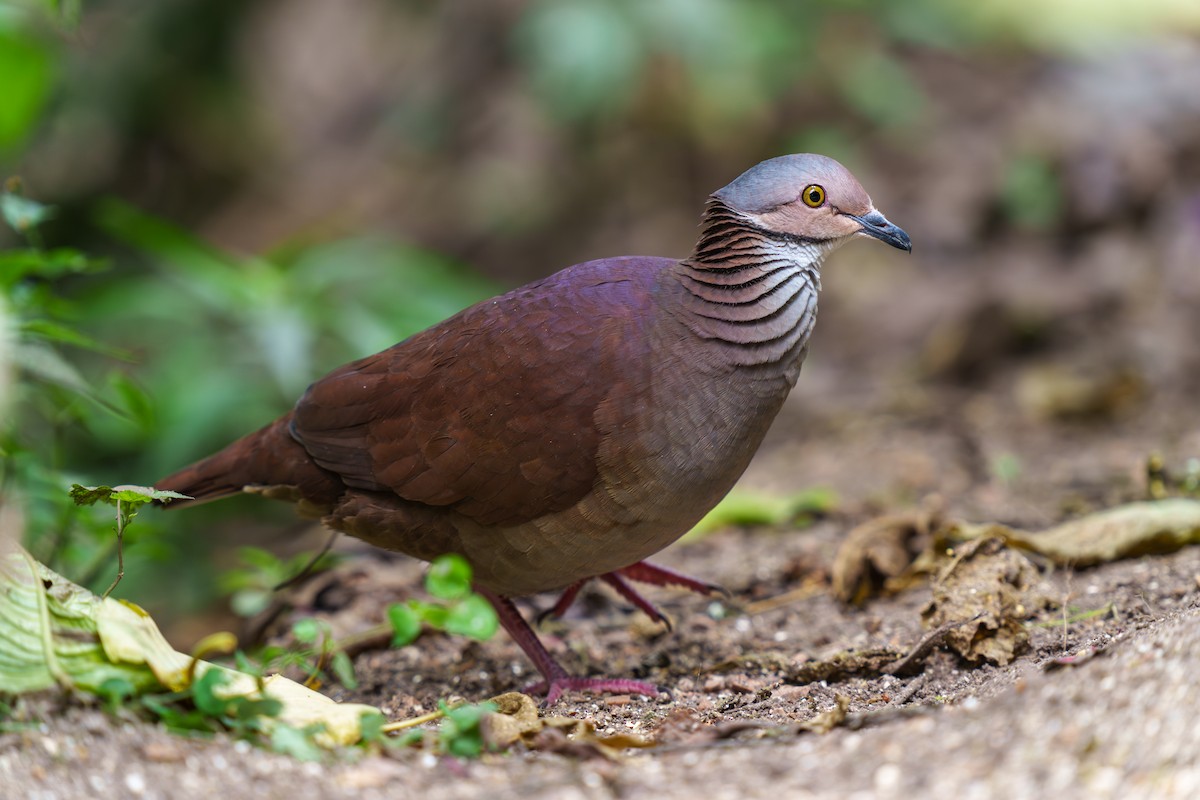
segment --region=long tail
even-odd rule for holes
[[[341,492],[343,485],[336,475],[316,465],[305,450],[289,433],[290,414],[234,442],[217,453],[155,482],[155,489],[175,491],[187,495],[193,499],[172,501],[166,507],[174,508],[206,502],[239,493],[249,488],[263,488],[271,495],[323,505],[332,502]]]

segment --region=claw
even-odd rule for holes
[[[563,675],[563,676],[537,682],[528,686],[523,690],[528,694],[540,694],[545,692],[546,696],[544,703],[547,707],[554,705],[566,691],[585,691],[598,693],[639,694],[649,697],[657,697],[660,691],[655,684],[629,679],[582,678]]]

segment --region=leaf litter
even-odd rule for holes
[[[1126,504],[1080,517],[1035,533],[995,523],[981,524],[942,520],[936,510],[925,509],[880,517],[854,528],[839,548],[832,572],[832,592],[844,602],[861,605],[874,595],[901,591],[931,575],[932,597],[921,613],[925,628],[942,632],[940,639],[968,662],[1006,665],[1028,645],[1027,621],[1050,603],[1032,555],[1056,566],[1081,568],[1144,555],[1170,553],[1200,541],[1200,501],[1180,497]],[[884,672],[879,652],[849,652],[824,661],[802,664],[789,678],[797,680],[836,680],[845,676]]]

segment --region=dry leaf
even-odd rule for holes
[[[936,511],[922,509],[888,515],[867,521],[853,529],[846,537],[838,551],[832,569],[831,581],[834,595],[846,603],[860,604],[879,592],[885,583],[906,573],[915,558],[927,544],[931,531],[938,526],[938,516]]]
[[[598,736],[591,721],[559,716],[539,716],[537,704],[531,697],[517,692],[509,692],[493,698],[498,710],[484,718],[482,728],[485,741],[491,749],[504,749],[520,741],[531,749],[549,751],[580,758],[603,757],[614,761],[623,749],[654,747],[657,742],[632,734],[615,734],[608,736]]]
[[[958,523],[950,533],[964,539],[991,537],[1002,538],[1011,545],[1044,555],[1060,565],[1083,567],[1142,555],[1171,553],[1189,544],[1200,543],[1200,501],[1176,498],[1134,503],[1094,513],[1059,525],[1039,533],[1016,530],[1000,525],[973,525]]]
[[[1036,568],[1024,555],[1007,547],[1003,539],[994,537],[970,542],[960,547],[951,562],[945,566],[934,582],[933,597],[922,612],[922,619],[927,628],[936,628],[950,624],[957,624],[945,634],[945,642],[971,662],[986,661],[999,665],[1007,665],[1027,644],[1028,638],[1023,622],[1042,601],[1036,590],[1038,575]]]
[[[484,739],[490,749],[505,749],[525,737],[534,735],[542,729],[542,722],[539,718],[537,704],[530,696],[517,692],[509,692],[490,699],[497,707],[496,712],[485,716],[481,724]]]

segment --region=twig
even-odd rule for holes
[[[923,673],[914,678],[904,689],[893,698],[893,706],[901,706],[908,702],[924,685],[926,681],[926,675]]]
[[[423,715],[399,721],[385,724],[381,729],[383,733],[390,733],[415,727],[444,717],[447,711],[458,706],[452,706]]]
[[[819,583],[814,582],[805,584],[797,588],[784,593],[746,604],[742,610],[748,615],[755,615],[774,610],[823,593],[827,587]]]
[[[339,533],[338,531],[332,531],[330,536],[324,546],[299,572],[283,581],[272,587],[272,591],[276,592],[289,587],[293,585],[305,577],[316,565],[323,557],[329,553]]]
[[[950,632],[962,626],[976,621],[983,617],[982,613],[968,619],[949,622],[942,625],[926,634],[907,655],[887,666],[881,671],[885,674],[900,675],[913,666],[922,659]]]
[[[114,580],[102,595],[102,599],[107,599],[111,593],[121,581],[124,575],[123,542],[123,535],[128,519],[123,499],[117,498],[116,505],[117,509],[116,544],[116,550],[118,561],[118,571]]]

